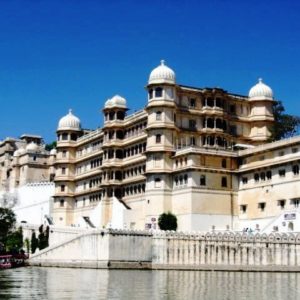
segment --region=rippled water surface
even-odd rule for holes
[[[265,273],[190,271],[156,271],[104,270],[82,269],[48,268],[29,267],[9,270],[0,270],[0,299],[127,299],[182,299],[186,300],[195,299],[231,299],[248,299],[265,300],[300,299],[300,273]]]

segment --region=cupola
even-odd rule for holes
[[[258,83],[251,88],[249,92],[249,96],[250,100],[273,100],[273,92],[271,88],[268,85],[264,84],[261,78],[259,78]]]
[[[175,84],[175,73],[172,69],[165,65],[165,61],[163,60],[161,60],[161,64],[159,66],[152,70],[149,77],[148,84],[162,84],[166,83],[171,84]]]
[[[68,114],[60,119],[57,130],[61,131],[62,130],[68,130],[79,131],[81,130],[81,126],[80,119],[74,115],[73,114],[71,109],[70,109]]]

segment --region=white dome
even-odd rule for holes
[[[126,99],[120,96],[120,95],[116,95],[110,99],[108,99],[105,103],[105,108],[109,108],[116,107],[126,108],[127,107],[126,104]]]
[[[107,108],[111,108],[112,107],[111,102],[111,100],[109,99],[105,102],[105,106],[103,107]]]
[[[113,107],[121,107],[126,108],[126,99],[122,97],[119,95],[115,95],[114,97],[110,99],[111,105]]]
[[[250,89],[249,94],[250,101],[251,100],[262,100],[266,99],[269,100],[273,100],[273,92],[271,88],[267,85],[263,83],[261,77],[258,81],[258,83]]]
[[[166,83],[175,84],[175,73],[173,70],[166,66],[164,60],[161,60],[161,65],[160,65],[153,70],[152,71],[150,74],[148,82],[148,84],[157,84]]]
[[[57,150],[54,148],[50,150],[50,155],[56,155],[57,154]]]
[[[39,150],[37,149],[39,148],[38,145],[33,142],[29,143],[26,147],[26,150],[33,151]]]
[[[13,156],[16,157],[20,156],[20,152],[18,148],[15,152],[14,150]]]
[[[68,114],[60,119],[57,130],[73,130],[80,131],[81,129],[81,124],[79,118],[72,114],[72,110],[70,109]]]

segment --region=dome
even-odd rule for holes
[[[152,70],[149,77],[148,84],[159,84],[164,83],[175,84],[175,72],[171,69],[165,65],[165,61],[163,60],[161,60],[161,65]]]
[[[126,99],[122,97],[119,95],[115,95],[114,97],[110,99],[111,106],[114,107],[121,107],[126,108]]]
[[[26,150],[33,151],[39,150],[37,149],[39,148],[38,145],[33,142],[29,143],[26,147]]]
[[[54,148],[50,150],[50,155],[56,155],[57,154],[57,150]]]
[[[24,148],[19,148],[18,151],[19,151],[19,155],[24,155],[22,154],[26,153],[26,149]]]
[[[13,156],[16,157],[20,156],[20,151],[18,148],[15,152],[14,150]]]
[[[111,108],[112,107],[111,102],[111,100],[109,99],[105,102],[105,106],[103,107],[107,108]]]
[[[70,109],[68,114],[60,119],[57,130],[73,130],[80,131],[81,129],[81,124],[79,118],[72,114],[72,110]]]
[[[273,100],[273,92],[271,88],[267,85],[263,83],[261,77],[258,81],[258,83],[250,89],[249,94],[250,101],[251,100],[258,100],[262,99],[262,100],[266,99],[269,100]]]

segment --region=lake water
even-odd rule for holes
[[[197,299],[213,300],[220,299],[241,300],[245,299],[266,300],[300,299],[300,273],[221,272],[199,271],[147,271],[125,270],[104,270],[29,267],[9,270],[0,270],[0,299],[53,299],[57,300],[64,299],[151,299],[182,299],[186,300]]]

